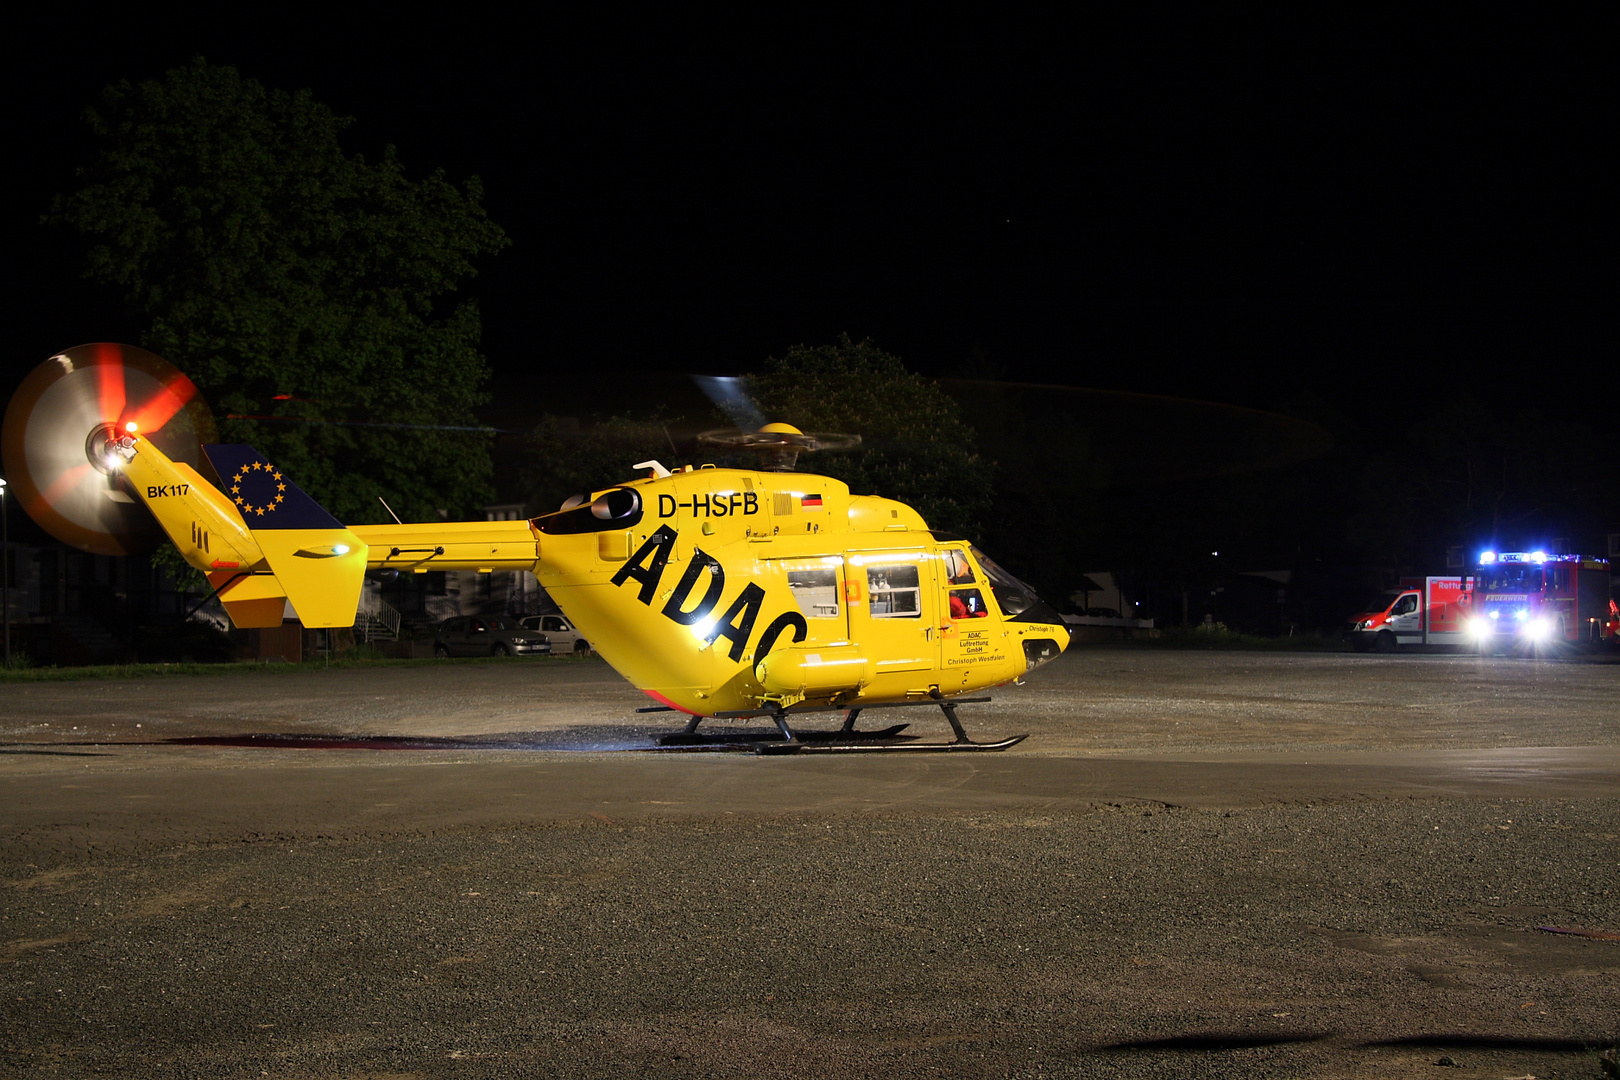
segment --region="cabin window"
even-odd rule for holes
[[[987,617],[988,612],[980,590],[976,588],[951,590],[949,595],[950,617],[952,620]]]
[[[945,549],[941,554],[945,570],[947,582],[952,585],[973,584],[977,581],[964,551],[956,549]]]
[[[917,565],[868,566],[867,571],[870,615],[875,618],[920,618],[920,574]]]
[[[836,571],[830,569],[788,570],[788,585],[800,610],[807,618],[837,618],[840,613],[837,576]]]
[[[1418,598],[1416,594],[1408,594],[1401,597],[1390,612],[1393,617],[1412,613],[1416,611],[1418,604]]]

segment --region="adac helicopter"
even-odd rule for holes
[[[839,480],[794,470],[797,455],[832,441],[778,423],[748,433],[710,433],[709,443],[761,451],[759,470],[638,462],[642,477],[569,499],[560,510],[528,520],[344,526],[251,446],[207,443],[213,424],[193,384],[160,358],[134,347],[102,344],[71,348],[34,369],[13,397],[4,430],[5,465],[27,511],[58,538],[89,550],[122,554],[121,535],[140,529],[148,512],[186,561],[203,572],[237,628],[280,626],[288,600],[306,627],[351,626],[367,571],[530,571],[607,662],[662,709],[689,714],[684,731],[661,740],[665,745],[700,744],[704,718],[770,717],[782,739],[755,746],[769,753],[813,749],[997,750],[1021,741],[972,742],[955,707],[1060,655],[1070,640],[1061,616],[966,540],[932,531],[912,507],[883,497],[855,495]],[[954,741],[936,744],[883,742],[854,727],[863,709],[937,705],[952,728]],[[844,712],[842,729],[811,746],[793,728],[802,713]],[[219,479],[217,487],[200,472],[204,459]]]

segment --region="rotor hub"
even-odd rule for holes
[[[133,457],[134,440],[127,435],[111,422],[104,422],[92,428],[85,441],[85,454],[91,466],[104,475],[113,476],[120,467]]]

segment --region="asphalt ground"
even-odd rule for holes
[[[1200,652],[1082,647],[962,714],[974,738],[1031,735],[1007,753],[776,756],[651,752],[654,735],[679,728],[598,661],[532,660],[0,686],[0,1075],[370,1077],[651,1076],[1601,1077],[1600,1053],[1620,1040],[1620,939],[1620,868],[1620,665],[1570,658]],[[907,736],[946,740],[937,710],[868,712],[862,726],[910,720]]]

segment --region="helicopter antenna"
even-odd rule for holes
[[[378,496],[378,500],[388,511],[398,525],[403,523],[397,515],[381,496]]]

